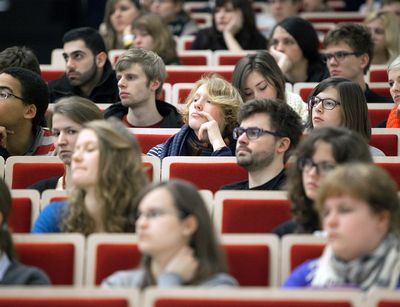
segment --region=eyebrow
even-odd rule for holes
[[[0,90],[7,90],[11,92],[11,93],[15,93],[14,92],[12,89],[12,88],[5,86],[0,86]]]

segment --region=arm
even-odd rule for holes
[[[241,46],[236,39],[235,36],[242,27],[243,25],[243,18],[242,13],[238,8],[237,10],[236,8],[234,17],[231,20],[227,25],[223,33],[223,36],[228,49],[228,50],[233,51],[241,51],[243,50]]]
[[[207,119],[207,122],[203,123],[200,127],[199,131],[198,132],[198,138],[203,141],[204,141],[208,140],[211,144],[213,147],[213,151],[216,152],[226,147],[226,145],[224,141],[217,121],[208,113],[203,111],[199,111],[198,114],[199,113]]]
[[[277,50],[274,46],[271,46],[269,50],[269,52],[274,58],[282,72],[285,75],[290,71],[293,65],[293,64],[286,54]]]
[[[286,288],[305,287],[310,287],[311,281],[310,277],[309,276],[311,272],[311,268],[312,264],[317,260],[313,259],[315,260],[310,260],[305,262],[299,266],[291,273],[282,286],[282,288]]]
[[[42,211],[35,222],[32,229],[32,233],[56,233],[60,232],[59,224],[60,222],[62,208],[66,205],[64,202],[55,202],[57,203],[52,203],[42,210]]]

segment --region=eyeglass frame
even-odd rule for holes
[[[339,62],[343,61],[346,57],[353,55],[355,56],[359,56],[363,54],[364,53],[358,52],[353,52],[341,51],[337,51],[339,52],[330,53],[326,53],[322,54],[322,60],[325,64],[333,58],[335,59],[335,61]]]
[[[335,109],[339,104],[340,107],[341,103],[342,102],[340,102],[328,97],[326,98],[321,98],[317,96],[311,96],[308,101],[308,107],[310,110],[312,109],[321,103],[322,103],[322,105],[323,109],[327,110],[331,110]],[[334,102],[334,106],[331,108],[327,108],[324,102],[326,101],[332,101]],[[319,100],[318,101],[312,105],[312,101],[315,99]]]
[[[297,161],[297,165],[299,169],[303,172],[309,172],[314,168],[315,168],[318,175],[325,174],[330,171],[334,169],[337,165],[338,164],[330,161],[327,161],[315,162],[310,158],[302,158]],[[325,167],[328,166],[329,164],[329,167]]]
[[[14,97],[22,101],[24,101],[24,98],[18,96],[4,89],[2,90],[0,90],[0,101],[9,99],[10,96]],[[2,93],[3,95],[4,93],[6,97],[5,98],[1,98]]]
[[[236,127],[233,129],[232,136],[233,134],[233,139],[237,140],[243,133],[246,133],[246,137],[250,140],[255,140],[261,137],[262,135],[267,134],[272,135],[276,137],[284,137],[284,136],[277,132],[275,132],[256,127],[250,127],[246,128],[240,127]],[[251,130],[250,129],[257,131],[258,131],[255,137],[252,136],[252,137],[249,136],[247,131]]]
[[[157,209],[153,209],[146,212],[142,212],[138,211],[131,215],[131,221],[135,224],[137,223],[139,219],[143,216],[147,221],[151,220],[156,219],[165,215],[174,215],[181,219],[185,218],[188,214],[181,210],[172,211],[172,210]]]

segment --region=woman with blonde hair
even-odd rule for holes
[[[376,65],[385,65],[391,62],[399,55],[400,51],[400,25],[397,18],[395,14],[391,12],[377,11],[379,12],[373,12],[366,17],[364,22],[371,32],[372,39],[374,44],[373,58],[372,59],[371,64]]]
[[[393,100],[395,104],[392,109],[388,117],[386,124],[386,128],[400,128],[400,54],[389,66],[387,70],[388,74],[388,80],[390,88],[390,92]]]
[[[103,120],[93,121],[84,125],[77,139],[71,165],[73,187],[69,193],[68,202],[59,202],[48,205],[41,213],[34,225],[33,233],[60,232],[78,232],[88,235],[94,232],[127,232],[131,230],[128,214],[132,201],[147,183],[147,179],[142,164],[140,146],[134,137],[123,125],[119,120],[111,119],[107,121]]]
[[[232,131],[237,125],[237,114],[239,109],[243,102],[239,92],[227,81],[216,75],[204,77],[197,81],[187,98],[185,107],[182,112],[182,117],[185,124],[178,133],[168,139],[165,143],[157,145],[150,150],[147,154],[151,156],[156,156],[162,158],[169,156],[233,156],[235,152],[235,143],[232,137]]]
[[[148,13],[135,20],[132,26],[133,42],[132,46],[155,52],[161,57],[166,65],[174,65],[179,64],[179,59],[177,53],[175,40],[167,25],[162,21],[161,17],[155,14]]]

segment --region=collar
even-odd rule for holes
[[[8,269],[11,264],[11,262],[7,255],[3,252],[2,251],[0,258],[0,281],[2,281]]]

